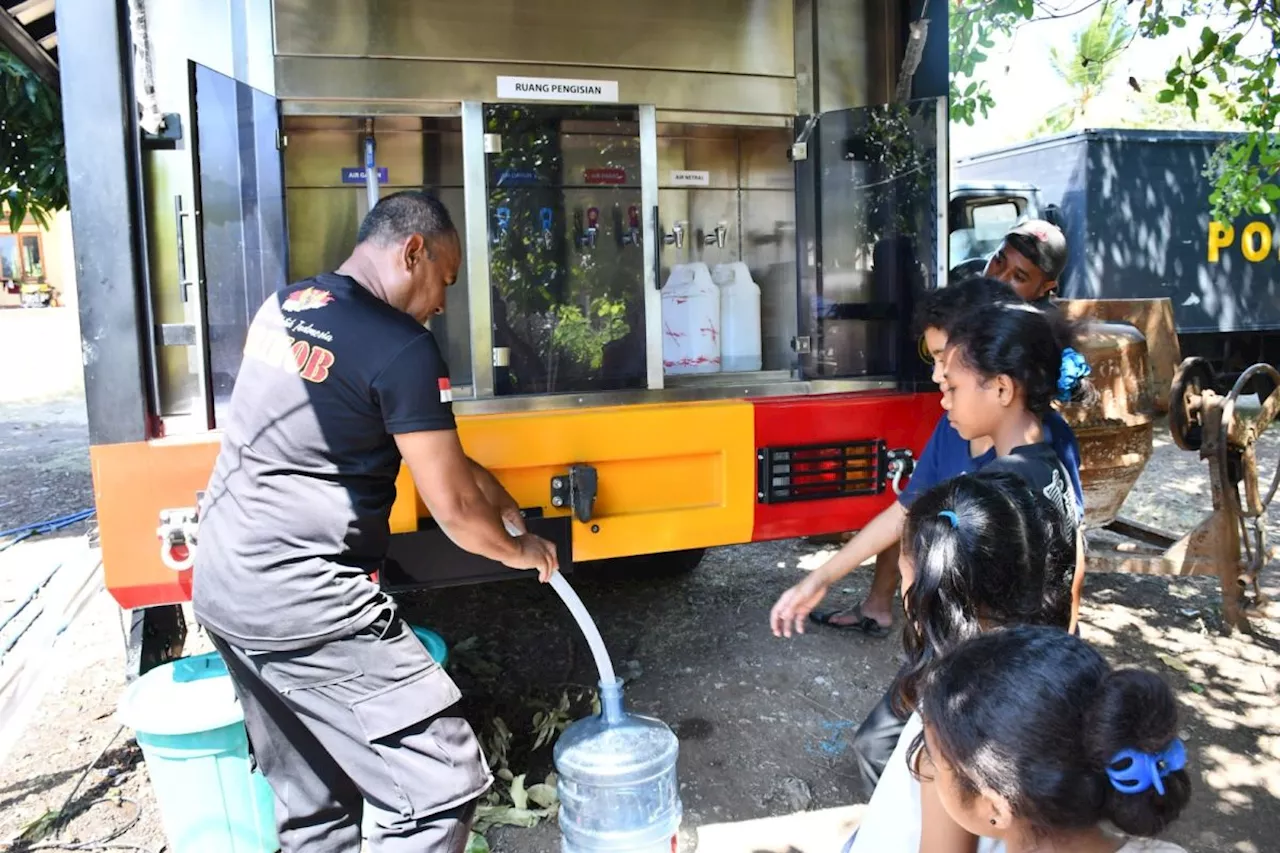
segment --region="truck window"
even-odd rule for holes
[[[1013,200],[1002,199],[985,203],[968,205],[965,226],[952,231],[949,238],[951,265],[954,267],[968,260],[988,257],[995,252],[1004,236],[1021,218],[1020,206]]]

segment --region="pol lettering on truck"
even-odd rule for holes
[[[1264,221],[1254,221],[1244,225],[1240,232],[1239,252],[1247,260],[1254,263],[1264,262],[1274,253],[1280,260],[1280,242],[1273,227]],[[1207,259],[1210,263],[1220,263],[1221,250],[1230,248],[1235,244],[1236,234],[1233,224],[1211,221],[1208,226]]]

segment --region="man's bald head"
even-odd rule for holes
[[[422,191],[401,191],[382,198],[366,216],[357,234],[357,243],[371,242],[382,248],[401,243],[414,234],[420,234],[428,244],[433,243],[442,236],[456,236],[457,232],[447,209],[438,199]]]

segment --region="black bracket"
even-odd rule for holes
[[[551,481],[551,505],[557,508],[571,507],[575,518],[583,524],[591,520],[598,487],[598,473],[593,466],[585,464],[572,465],[567,475],[555,475]]]
[[[183,139],[183,131],[180,113],[164,113],[163,118],[163,125],[156,134],[142,131],[142,147],[147,150],[174,150]]]

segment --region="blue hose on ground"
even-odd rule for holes
[[[11,537],[26,537],[40,533],[50,533],[88,518],[98,511],[91,508],[70,514],[57,517],[48,521],[35,521],[31,524],[26,524],[11,530],[0,530],[0,539],[7,539]]]

